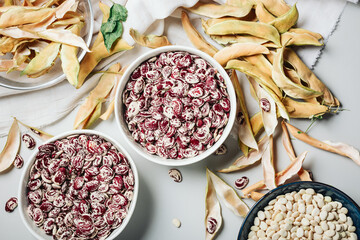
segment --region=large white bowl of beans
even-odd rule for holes
[[[227,73],[212,57],[196,49],[182,46],[165,46],[151,51],[141,56],[132,63],[125,72],[117,90],[115,109],[116,118],[122,135],[131,146],[140,154],[147,159],[160,164],[177,166],[190,164],[202,160],[218,149],[227,137],[235,121],[236,101],[234,89]]]

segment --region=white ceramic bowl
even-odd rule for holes
[[[133,149],[145,158],[151,161],[162,165],[173,166],[179,166],[188,165],[203,160],[217,150],[221,146],[228,136],[234,124],[236,112],[236,98],[234,88],[228,75],[221,65],[214,59],[207,54],[194,48],[182,46],[174,45],[172,46],[166,46],[152,50],[139,57],[127,68],[117,89],[115,105],[115,112],[116,120],[122,136]],[[170,51],[185,51],[197,55],[202,58],[219,71],[225,82],[229,96],[231,108],[228,122],[220,138],[213,146],[202,153],[194,157],[176,160],[177,159],[167,159],[154,155],[148,153],[147,150],[135,141],[132,136],[123,117],[124,106],[122,102],[122,94],[125,87],[132,72],[145,61],[161,53]]]
[[[117,237],[124,229],[128,223],[134,211],[138,195],[139,183],[139,179],[137,169],[134,162],[128,152],[113,139],[105,134],[96,131],[90,130],[72,130],[56,136],[43,143],[44,144],[76,134],[97,135],[105,139],[113,144],[127,159],[133,172],[135,184],[134,185],[133,199],[132,200],[129,209],[128,214],[120,226],[111,233],[106,239],[111,240]],[[33,221],[30,218],[27,213],[28,202],[27,197],[27,181],[28,183],[30,169],[35,161],[35,157],[39,150],[36,150],[29,159],[24,167],[25,168],[21,176],[18,196],[19,198],[18,205],[20,209],[20,215],[22,220],[26,227],[31,233],[34,236],[38,239],[51,240],[53,239],[52,236],[47,235],[42,228],[37,227]]]
[[[55,64],[49,72],[37,78],[29,78],[25,75],[20,77],[20,71],[15,71],[8,73],[4,72],[0,72],[0,86],[12,89],[19,90],[36,90],[41,89],[52,86],[66,79],[66,77],[62,70],[61,66],[61,62],[58,58],[55,63]],[[85,20],[85,24],[80,33],[85,42],[87,46],[90,46],[93,34],[94,24],[94,17],[91,2],[90,0],[78,0],[79,3],[77,11],[83,15]],[[86,51],[82,49],[79,49],[78,56],[79,63],[85,57]]]

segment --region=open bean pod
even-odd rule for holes
[[[7,140],[4,148],[0,154],[0,173],[8,169],[12,166],[20,147],[20,132],[17,120],[14,117],[14,120],[8,134]]]

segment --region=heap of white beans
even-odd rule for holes
[[[264,209],[264,211],[259,211],[250,232],[248,236],[248,240],[283,240],[287,239],[300,240],[304,239],[323,240],[335,240],[339,239],[354,240],[358,239],[355,231],[356,229],[351,218],[347,216],[348,209],[342,206],[341,202],[332,201],[331,197],[317,193],[311,189],[302,189],[298,192],[293,192],[278,196],[270,202]]]

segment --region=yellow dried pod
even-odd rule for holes
[[[86,129],[90,128],[93,123],[95,123],[96,120],[98,120],[101,114],[102,104],[102,102],[99,102],[96,106],[92,113],[89,116],[84,122],[79,125],[78,129]]]
[[[240,20],[239,18],[233,17],[224,17],[220,18],[211,18],[206,20],[202,19],[201,18],[202,24],[202,26],[205,32],[206,32],[209,27],[215,25],[215,24],[230,20]]]
[[[287,31],[293,26],[295,25],[298,19],[299,15],[296,5],[295,3],[288,12],[281,16],[268,23],[270,24],[277,28],[280,33],[283,33]]]
[[[22,39],[15,39],[10,37],[4,36],[0,38],[0,54],[3,55],[12,51],[15,47],[17,45],[22,42]]]
[[[265,47],[259,44],[251,43],[236,43],[232,45],[224,48],[219,51],[214,55],[214,59],[223,66],[225,66],[228,61],[232,59],[234,59],[245,56],[249,56],[259,54],[268,54],[269,50]]]
[[[52,8],[27,8],[20,6],[13,6],[4,12],[0,15],[0,28],[5,28],[13,26],[17,26],[27,24],[40,22],[47,18],[53,14],[55,10]]]
[[[269,24],[257,22],[250,22],[238,20],[229,20],[215,24],[207,29],[207,34],[213,35],[217,35],[240,34],[246,34],[266,39],[273,42],[279,46],[281,45],[280,41],[280,37],[279,33],[276,28]]]
[[[101,60],[114,54],[121,51],[129,50],[133,48],[133,46],[130,46],[126,41],[122,39],[118,39],[114,44],[110,52],[107,51],[105,46],[103,40],[101,33],[98,37],[102,38],[102,42],[97,45],[93,45],[91,48],[91,52],[86,54],[84,58],[80,64],[80,70],[78,78],[78,85],[75,87],[77,88],[81,87],[86,78]]]
[[[310,136],[306,133],[288,123],[286,123],[286,125],[290,133],[296,138],[310,145],[320,149],[341,155],[347,157],[351,159],[358,165],[360,165],[360,154],[358,150],[351,146],[343,143],[335,143],[328,141],[320,141]]]
[[[22,125],[27,129],[29,130],[37,136],[41,138],[42,140],[46,141],[53,137],[54,137],[54,136],[39,129],[28,125],[22,122],[15,118],[13,119],[15,119]]]
[[[70,18],[58,20],[52,23],[51,26],[52,27],[66,26],[73,25],[73,24],[77,24],[83,21],[80,17],[74,17]]]
[[[0,154],[0,173],[10,168],[12,165],[19,150],[20,144],[20,132],[17,120],[14,117],[14,120],[8,134],[7,140],[4,148]]]
[[[250,63],[244,61],[236,60],[229,60],[225,68],[226,69],[235,69],[243,73],[252,77],[258,82],[261,84],[266,86],[272,90],[276,95],[281,96],[282,96],[282,93],[271,78],[271,77],[264,73],[255,66]]]
[[[244,154],[245,155],[247,155],[248,151],[248,147],[255,149],[258,149],[257,143],[253,134],[250,123],[248,111],[246,105],[244,96],[243,91],[241,87],[235,70],[232,70],[232,73],[230,78],[232,83],[234,87],[237,98],[237,114],[239,122],[239,128],[238,132],[239,142],[244,144],[240,144],[240,147]],[[243,146],[248,146],[246,147]]]
[[[296,28],[292,28],[288,30],[289,33],[306,34],[308,34],[314,37],[319,40],[323,40],[323,38],[321,34],[307,30],[308,29]]]
[[[292,81],[297,84],[302,85],[302,83],[301,79],[297,73],[294,69],[289,69],[291,68],[284,67],[284,72],[287,77]]]
[[[255,114],[250,118],[250,122],[254,136],[257,136],[261,131],[264,127],[264,125],[262,119],[261,112],[259,112]]]
[[[269,41],[266,39],[261,38],[248,35],[210,35],[211,38],[219,44],[224,45],[238,43],[252,43],[263,44]]]
[[[293,45],[298,46],[310,45],[313,46],[321,46],[323,45],[322,38],[319,39],[315,37],[312,35],[305,33],[286,32],[282,34],[281,35],[281,43],[283,47],[286,43],[287,46]]]
[[[287,110],[288,111],[291,118],[311,118],[316,115],[320,115],[324,114],[329,111],[328,107],[324,105],[321,105],[317,103],[305,102],[296,101],[288,97],[285,97],[282,101]]]
[[[215,47],[208,43],[202,36],[195,28],[191,23],[189,18],[186,12],[183,11],[181,15],[181,19],[183,27],[189,39],[196,48],[212,56],[218,51]]]
[[[291,161],[295,161],[296,159],[296,155],[293,147],[291,141],[289,133],[286,126],[285,121],[282,121],[281,126],[283,131],[282,138],[282,143]],[[312,180],[308,171],[302,168],[299,170],[298,175],[302,181],[312,181]]]
[[[31,52],[24,44],[24,46],[17,48],[17,49],[14,54],[13,59],[13,63],[14,63],[12,68],[11,68],[6,72],[8,73],[14,70],[23,70],[21,67],[29,57],[29,56],[31,53]]]
[[[254,164],[259,161],[262,157],[266,149],[268,148],[269,144],[269,138],[266,134],[258,143],[258,150],[254,149],[250,150],[248,155],[247,156],[243,155],[238,158],[227,168],[222,169],[217,172],[227,173],[241,170]]]
[[[131,28],[130,31],[130,35],[134,40],[137,43],[142,46],[150,48],[157,48],[159,47],[171,45],[166,36],[159,36],[151,34],[152,35],[145,35],[141,34],[136,30]]]
[[[54,43],[51,43],[41,51],[31,60],[27,66],[21,73],[21,75],[32,75],[37,74],[46,70],[53,66],[54,62],[57,57],[58,56],[61,44],[53,42]]]
[[[256,5],[255,11],[256,15],[260,22],[268,23],[274,20],[276,17],[271,14],[265,7],[262,2],[258,2]]]
[[[249,208],[246,204],[233,188],[226,183],[225,181],[209,170],[207,168],[207,173],[209,174],[210,178],[213,183],[215,190],[218,196],[222,201],[235,215],[245,217],[248,212],[249,212]]]
[[[268,92],[252,78],[249,78],[249,81],[252,86],[257,97],[257,99],[261,112],[263,122],[265,130],[265,131],[269,137],[273,134],[278,123],[277,114],[276,101],[278,101],[278,99],[274,99]]]
[[[85,126],[89,118],[90,120],[93,113],[98,113],[98,111],[94,111],[97,107],[99,103],[102,103],[109,94],[115,84],[115,73],[104,73],[101,77],[96,87],[91,91],[89,95],[81,106],[75,118],[74,125],[74,129],[76,129],[80,126]],[[107,70],[110,72],[119,72],[121,68],[120,64],[117,63],[113,65]],[[99,114],[98,118],[101,115]]]
[[[273,155],[274,149],[273,137],[271,134],[270,138],[269,145],[265,151],[262,157],[261,164],[262,164],[264,180],[264,184],[266,185],[267,189],[271,190],[277,187],[275,177],[274,158],[274,153]]]
[[[334,97],[330,91],[322,81],[316,77],[316,75],[307,67],[293,50],[286,48],[284,54],[284,60],[291,64],[297,72],[300,77],[300,78],[309,83],[310,87],[311,88],[319,92],[322,92],[323,94],[322,98],[325,105],[334,106],[339,106],[340,104],[338,100]]]
[[[239,18],[244,17],[249,14],[252,8],[253,4],[245,4],[241,7],[238,7],[225,4],[220,5],[216,4],[199,2],[190,8],[187,8],[189,11],[197,14],[211,18],[218,18],[228,16],[237,17]]]
[[[4,6],[10,6],[14,4],[13,1],[14,0],[5,0],[4,2]]]
[[[266,58],[263,54],[259,54],[257,55],[247,56],[243,57],[244,60],[252,64],[258,68],[262,71],[270,76],[272,75],[272,65]]]
[[[273,65],[272,77],[277,86],[280,88],[289,96],[300,99],[307,99],[317,97],[322,95],[322,92],[319,92],[310,88],[297,84],[293,82],[285,75],[283,67],[284,61],[284,57],[283,59],[285,47],[281,47],[283,48],[278,49],[275,55]]]
[[[209,231],[206,229],[205,232],[205,240],[209,240],[214,239],[217,233],[221,227],[222,225],[222,220],[221,207],[218,199],[216,195],[216,191],[213,183],[211,179],[209,174],[209,170],[207,169],[206,173],[207,183],[205,197],[205,227],[207,228],[208,224],[209,221],[214,223],[214,219],[216,222],[215,231]]]
[[[78,50],[78,48],[70,45],[62,44],[60,52],[60,56],[62,69],[65,74],[67,79],[71,85],[76,86],[77,86],[78,83],[77,83],[80,66],[79,63],[77,56]],[[77,35],[81,35],[80,34],[81,29],[84,25],[83,21],[78,23],[69,28],[69,30],[73,33]]]
[[[269,12],[278,17],[283,15],[287,13],[289,11],[290,7],[290,6],[287,5],[284,0],[256,0],[257,2],[261,2]]]

